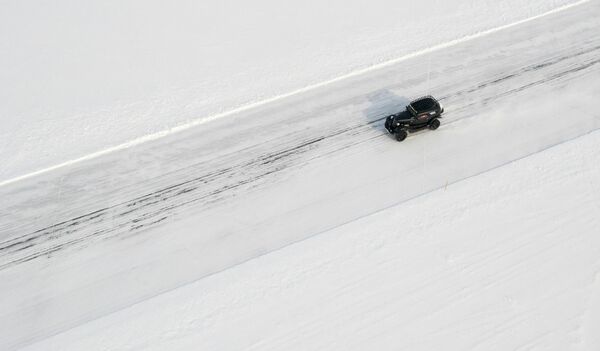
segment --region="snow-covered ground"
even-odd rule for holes
[[[0,5],[0,162],[0,183],[38,171],[177,126],[207,118],[221,112],[283,94],[428,47],[522,19],[575,2],[571,0],[526,0],[482,1],[448,0],[407,1],[373,0],[296,1],[292,4],[275,0],[244,1],[216,0],[166,2],[158,0],[100,1],[82,3],[76,0],[43,1],[33,0],[8,0]]]
[[[484,174],[443,188],[266,255],[69,331],[26,350],[364,350],[598,350],[600,346],[600,189],[600,130]]]
[[[496,12],[482,28],[503,28],[441,44],[432,50],[242,110],[174,134],[0,186],[0,349],[62,350],[229,349],[557,349],[598,349],[599,303],[598,299],[600,191],[597,184],[600,117],[596,100],[600,93],[600,2],[592,1],[538,16],[559,3],[543,2]],[[424,91],[440,97],[447,111],[439,131],[422,133],[398,144],[384,132],[381,119]],[[536,18],[513,26],[514,19]],[[182,108],[177,101],[165,109]],[[224,110],[238,105],[222,103]]]

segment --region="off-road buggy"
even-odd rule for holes
[[[440,125],[439,119],[444,111],[443,107],[433,96],[425,96],[409,102],[404,111],[386,117],[385,123],[385,127],[391,135],[395,135],[396,140],[403,141],[407,137],[409,132],[415,132],[427,128],[433,130],[437,129]]]

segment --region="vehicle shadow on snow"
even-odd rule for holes
[[[385,131],[384,120],[387,116],[404,110],[405,106],[409,104],[410,100],[403,96],[399,96],[387,89],[380,89],[367,95],[367,99],[370,103],[369,107],[363,111],[367,124],[376,130]]]

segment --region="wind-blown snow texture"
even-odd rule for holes
[[[300,1],[293,4],[274,0],[264,0],[248,2],[227,0],[183,1],[173,4],[157,0],[99,1],[84,4],[75,0],[64,0],[49,2],[31,0],[3,1],[0,10],[0,157],[0,182],[30,173],[140,137],[325,80],[433,45],[531,16],[575,1],[570,0],[440,1],[341,0],[329,1]],[[427,12],[426,21],[420,16]]]
[[[600,2],[593,1],[452,45],[240,112],[182,132],[0,187],[0,349],[99,349],[112,350],[171,349],[383,349],[597,349],[599,246],[598,151],[600,122],[596,99],[600,93]],[[403,107],[407,99],[426,92],[439,96],[447,110],[439,131],[422,133],[398,144],[384,132],[381,119]]]

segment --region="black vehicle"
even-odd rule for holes
[[[386,117],[385,126],[389,133],[394,134],[397,141],[403,141],[408,136],[408,132],[415,132],[427,128],[433,130],[437,129],[440,125],[439,119],[444,111],[443,107],[433,96],[424,96],[409,103],[404,111]]]

